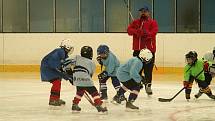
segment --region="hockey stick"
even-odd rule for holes
[[[185,88],[184,86],[180,91],[176,93],[173,97],[168,99],[162,98],[158,98],[158,101],[163,102],[170,102],[171,101],[182,92]]]
[[[130,10],[127,2],[125,1],[127,0],[124,0],[124,2],[128,10],[130,16],[133,21],[134,21],[134,18]]]
[[[89,101],[92,106],[95,106],[94,102],[92,100],[86,91],[85,93],[84,91],[84,97]]]
[[[170,102],[171,101],[182,92],[185,88],[184,86],[180,91],[176,93],[173,97],[168,99],[162,98],[158,98],[158,101],[163,102]],[[196,75],[195,79],[204,71],[203,69],[201,72]],[[188,71],[192,66],[187,70]]]

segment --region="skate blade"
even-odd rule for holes
[[[97,113],[100,115],[107,115],[108,113],[108,111],[102,112],[102,111]]]
[[[81,111],[72,110],[72,113],[75,114],[79,114],[80,112]]]
[[[65,106],[57,106],[49,105],[49,110],[60,110]]]
[[[117,105],[121,105],[121,103],[117,103],[117,102],[113,100],[109,102],[113,103],[111,104]]]
[[[141,110],[137,109],[126,108],[125,111],[128,112],[139,112]]]
[[[102,100],[104,104],[105,102],[106,104],[110,101],[106,100]]]

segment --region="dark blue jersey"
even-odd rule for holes
[[[60,79],[64,78],[62,74],[56,70],[59,69],[61,67],[61,63],[67,58],[68,58],[68,55],[67,54],[63,48],[58,48],[54,50],[47,55],[42,59],[40,68],[41,78],[42,81],[50,81],[54,79]]]

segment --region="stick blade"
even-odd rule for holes
[[[159,98],[158,97],[158,101],[163,102],[169,102],[173,99],[171,99]]]

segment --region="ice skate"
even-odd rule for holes
[[[75,112],[80,112],[81,110],[81,108],[77,105],[79,104],[73,104],[72,107],[72,111]]]
[[[198,93],[194,95],[197,100],[203,93],[202,92],[198,92]]]
[[[65,101],[64,101],[60,99],[58,100],[51,100],[49,101],[49,105],[54,106],[58,106],[65,105]]]
[[[145,90],[148,95],[152,95],[153,94],[152,91],[151,87],[151,83],[149,83],[145,85]]]
[[[95,106],[98,112],[100,112],[104,113],[108,111],[106,107],[101,106],[103,105],[98,105],[96,106]]]
[[[121,104],[123,100],[124,102],[126,99],[124,95],[120,95],[116,94],[113,98],[113,100],[111,102],[115,104]]]
[[[107,92],[102,92],[101,95],[101,97],[100,97],[102,101],[107,101],[108,99]]]
[[[64,100],[60,99],[59,100],[59,101],[61,105],[65,105],[66,103]]]
[[[127,101],[129,102],[126,102],[126,109],[138,110],[140,108],[134,105],[133,104],[131,101]]]
[[[210,98],[215,100],[215,95],[209,95],[211,96],[207,96]]]

